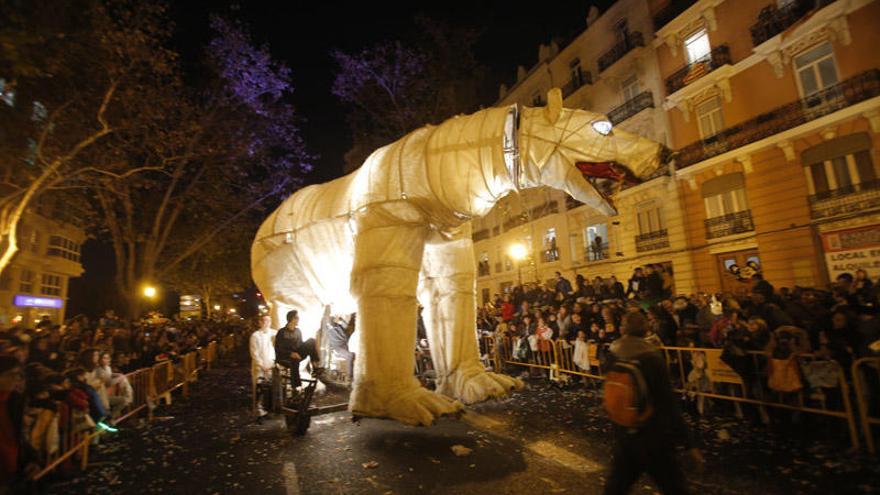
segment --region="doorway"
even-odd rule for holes
[[[751,288],[751,276],[757,273],[761,273],[762,267],[757,250],[746,250],[720,254],[716,255],[721,283],[722,292],[730,292],[736,294],[743,294],[748,292]]]

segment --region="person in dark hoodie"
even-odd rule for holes
[[[648,400],[653,408],[653,413],[642,426],[631,428],[615,425],[615,444],[610,473],[605,488],[606,495],[627,493],[643,472],[649,474],[663,494],[679,494],[688,493],[683,473],[675,453],[675,446],[680,443],[687,449],[693,461],[701,468],[704,462],[701,452],[696,447],[684,421],[665,366],[663,357],[659,350],[645,339],[648,333],[648,320],[641,311],[631,310],[624,315],[622,326],[623,336],[611,345],[609,367],[617,360],[636,361],[646,382]]]

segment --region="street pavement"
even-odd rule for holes
[[[154,422],[138,421],[123,424],[120,432],[106,437],[91,452],[92,464],[88,471],[70,479],[59,480],[47,488],[50,494],[308,494],[536,494],[554,493],[601,494],[612,445],[611,428],[596,393],[581,385],[562,391],[539,379],[530,380],[528,388],[506,400],[475,406],[460,418],[443,419],[431,428],[407,427],[391,421],[366,419],[354,424],[346,411],[315,417],[307,434],[299,438],[288,433],[280,417],[257,425],[248,416],[250,393],[246,367],[219,368],[202,374],[189,399],[178,399],[169,407],[160,407]],[[844,423],[835,419],[794,422],[767,428],[731,416],[718,404],[709,419],[688,420],[703,448],[708,464],[700,474],[685,464],[693,491],[702,494],[880,493],[880,464],[877,459],[849,451]],[[656,493],[654,486],[646,477],[641,479],[631,493]],[[338,394],[321,399],[325,403],[339,401]]]

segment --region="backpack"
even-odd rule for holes
[[[603,405],[611,420],[619,425],[630,428],[641,426],[651,417],[654,411],[650,401],[647,386],[638,361],[616,361],[606,375],[604,390]]]

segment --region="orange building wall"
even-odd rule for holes
[[[880,67],[880,19],[880,2],[875,1],[854,12],[848,16],[850,37],[853,39],[849,46],[844,46],[840,43],[834,43],[834,54],[841,79],[846,79],[866,70]]]

